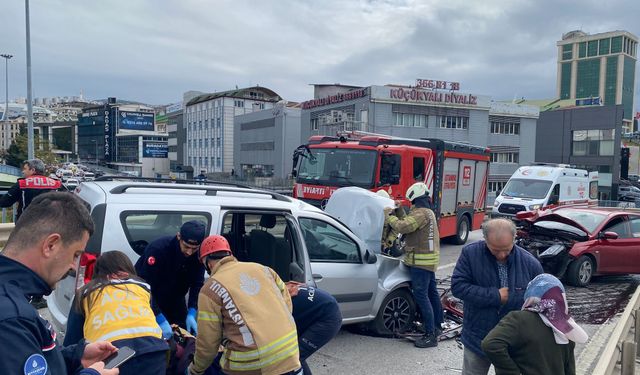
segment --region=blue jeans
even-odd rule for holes
[[[412,290],[415,301],[421,313],[426,334],[430,334],[435,332],[435,327],[439,328],[443,320],[443,309],[441,303],[439,294],[436,285],[435,273],[418,267],[409,267],[412,284]]]

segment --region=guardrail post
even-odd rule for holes
[[[628,341],[624,341],[622,344],[621,372],[621,375],[635,375],[635,370],[636,346],[637,346],[635,342]]]
[[[635,311],[635,315],[634,336],[634,340],[636,344],[637,346],[636,356],[640,356],[640,345],[637,345],[640,341],[640,309],[636,309]]]

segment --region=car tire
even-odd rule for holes
[[[416,307],[412,295],[409,290],[402,288],[393,291],[387,295],[383,301],[371,327],[375,334],[382,336],[391,336],[400,331],[407,329],[413,323],[416,311]]]
[[[583,255],[576,259],[571,262],[568,267],[566,279],[567,283],[574,286],[581,287],[588,285],[592,278],[596,268],[594,262],[590,257]]]
[[[470,225],[468,216],[463,215],[458,223],[457,228],[456,234],[453,238],[453,244],[460,245],[465,244],[468,238],[470,230]]]

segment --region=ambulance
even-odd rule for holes
[[[518,167],[505,186],[496,198],[491,213],[491,217],[514,217],[518,212],[550,209],[558,207],[585,207],[597,205],[598,182],[598,172],[590,172],[564,164],[535,163],[534,165]]]

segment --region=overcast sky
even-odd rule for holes
[[[624,29],[640,36],[640,0],[613,0],[608,2],[587,0],[436,0],[432,1],[392,0],[351,1],[347,0],[298,1],[184,0],[31,0],[31,42],[34,97],[69,96],[83,92],[89,100],[111,96],[154,104],[165,104],[179,101],[186,90],[213,92],[258,84],[270,88],[287,100],[300,101],[311,99],[313,94],[311,83],[338,83],[354,85],[414,84],[416,77],[460,82],[462,91],[500,99],[525,98],[550,98],[555,96],[557,42],[565,32],[579,28],[589,33]],[[10,97],[26,97],[26,64],[24,2],[19,0],[3,0],[0,10],[0,53],[14,54],[9,66]],[[0,99],[4,102],[4,74],[0,74]]]

